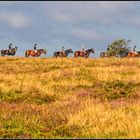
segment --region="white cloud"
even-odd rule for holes
[[[0,21],[3,22],[4,22],[10,25],[10,27],[17,28],[21,28],[25,27],[29,25],[29,20],[26,16],[21,13],[16,12],[18,13],[7,12],[9,13],[5,12],[0,12]]]
[[[139,26],[140,24],[138,23],[136,24],[131,21],[132,20],[128,20],[130,17],[130,13],[133,13],[132,18],[133,20],[133,16],[137,13],[139,13],[140,12],[136,10],[136,5],[140,5],[139,4],[138,2],[127,1],[129,2],[123,1],[94,1],[83,1],[81,2],[57,2],[53,3],[49,2],[46,9],[47,10],[47,14],[49,18],[54,20],[57,22],[61,23],[65,23],[72,24],[77,23],[81,24],[86,23],[93,23],[107,25],[112,25],[118,23],[118,21],[122,24],[127,24],[133,26]],[[137,14],[138,18],[140,18],[140,14]],[[124,20],[127,19],[127,22]]]

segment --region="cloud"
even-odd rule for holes
[[[8,12],[0,12],[0,21],[8,24],[10,27],[15,28],[20,28],[27,27],[29,24],[29,20],[26,16],[21,13],[17,12],[18,13]]]
[[[81,1],[78,2],[58,2],[52,3],[50,2],[46,4],[46,6],[47,16],[51,19],[55,20],[57,22],[64,24],[86,24],[84,23],[98,24],[110,26],[110,25],[117,24],[118,22],[124,25],[139,26],[140,24],[138,23],[136,24],[130,20],[127,20],[131,17],[133,21],[133,17],[135,20],[136,18],[132,16],[137,15],[138,18],[136,19],[140,18],[140,16],[139,11],[136,10],[136,6],[140,4],[136,2],[115,1],[109,2],[111,1],[85,1],[79,2]],[[133,13],[133,15],[130,14]],[[126,19],[127,21],[124,20]]]

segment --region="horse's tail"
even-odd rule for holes
[[[76,59],[77,55],[77,52],[75,51],[74,56]]]
[[[129,52],[126,52],[124,56],[125,57],[127,57]]]
[[[25,57],[28,57],[28,51],[25,52]]]
[[[56,58],[57,57],[57,53],[55,51],[54,53],[54,57]]]
[[[0,56],[5,56],[4,50],[0,50]]]
[[[127,52],[126,57],[131,57],[131,52]]]

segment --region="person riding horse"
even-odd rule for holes
[[[85,47],[86,46],[82,45],[82,51],[85,52],[86,50],[85,51]]]
[[[62,51],[65,56],[65,50],[63,45],[62,47]]]
[[[82,51],[84,51],[85,53],[85,48],[83,47],[82,46]]]
[[[11,52],[12,48],[12,43],[10,43],[8,47],[9,48],[9,52]]]
[[[34,50],[37,50],[36,46],[38,45],[36,44],[34,44]]]
[[[65,50],[63,45],[62,48],[63,53]]]
[[[136,47],[135,45],[133,48],[133,52],[137,54]]]
[[[11,42],[9,45],[9,49],[13,48],[12,47],[11,48],[12,44]]]
[[[34,44],[34,50],[36,54],[37,52],[37,46],[36,48],[37,44]]]

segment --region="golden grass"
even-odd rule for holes
[[[140,67],[140,59],[138,58],[126,59],[128,58],[121,59],[111,58],[99,59],[91,58],[87,59],[81,58],[76,59],[72,58],[29,58],[7,57],[0,57],[0,137],[3,138],[77,138],[140,138],[140,117],[139,119],[140,112],[139,100],[140,94],[140,75],[139,71]]]

